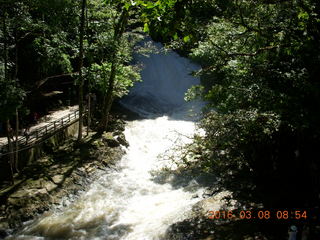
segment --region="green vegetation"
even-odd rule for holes
[[[1,23],[2,27],[0,32],[1,44],[1,84],[13,85],[12,89],[7,86],[8,92],[0,92],[5,96],[13,95],[13,97],[1,97],[1,104],[2,118],[11,117],[15,114],[15,107],[20,108],[25,94],[20,89],[32,95],[36,95],[43,91],[42,87],[49,82],[58,82],[67,77],[75,80],[75,84],[83,85],[83,91],[87,93],[96,87],[95,82],[90,77],[90,68],[94,65],[106,65],[111,64],[116,60],[115,69],[117,82],[112,95],[118,96],[126,92],[125,88],[132,86],[132,82],[139,78],[136,73],[138,69],[128,67],[131,57],[132,48],[134,41],[128,41],[132,34],[128,30],[128,21],[121,16],[128,15],[128,11],[120,1],[104,1],[100,0],[90,1],[87,5],[85,1],[80,3],[73,1],[38,1],[34,0],[24,1],[7,1],[1,0]],[[131,70],[132,74],[123,73],[123,67]],[[25,102],[28,108],[34,108],[30,104]],[[83,68],[87,69],[82,75]],[[121,69],[117,70],[119,64]],[[83,97],[79,96],[83,102]],[[6,98],[10,100],[7,103]],[[128,76],[133,78],[123,77]]]
[[[124,96],[135,81],[140,81],[138,69],[130,65],[134,43],[140,39],[133,31],[138,26],[154,38],[170,45],[200,64],[202,68],[196,75],[201,77],[201,84],[189,90],[185,99],[200,98],[208,103],[200,126],[206,133],[202,136],[195,136],[193,143],[186,147],[186,166],[200,167],[203,171],[214,173],[223,187],[231,190],[245,201],[263,202],[266,207],[314,207],[319,205],[320,183],[320,112],[320,88],[319,84],[320,68],[320,2],[316,0],[242,0],[192,0],[124,1],[100,0],[80,1],[62,0],[58,1],[42,0],[1,0],[0,61],[0,120],[6,123],[8,130],[17,112],[38,111],[36,100],[44,90],[43,86],[50,82],[60,86],[59,82],[71,81],[70,90],[62,89],[69,96],[76,89],[81,109],[87,93],[96,92],[101,108],[97,114],[99,122],[97,128],[103,131],[108,127],[109,112],[114,99]]]
[[[193,87],[187,94],[187,99],[200,98],[208,102],[203,120],[200,125],[207,133],[203,136],[196,136],[194,142],[186,151],[188,165],[200,166],[203,170],[216,174],[222,185],[226,188],[233,190],[235,194],[247,201],[253,200],[263,202],[265,206],[280,207],[318,207],[320,190],[319,171],[320,115],[317,110],[320,105],[319,71],[320,3],[314,0],[290,1],[238,1],[234,0],[226,1],[180,1],[170,1],[172,6],[170,10],[160,14],[160,19],[165,19],[163,23],[157,22],[148,26],[152,35],[156,38],[169,42],[180,51],[188,55],[202,65],[202,70],[196,74],[201,77],[201,85]],[[166,29],[161,28],[158,24],[166,24]],[[174,20],[174,24],[167,24]]]

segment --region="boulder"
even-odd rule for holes
[[[97,140],[96,140],[91,144],[96,148],[103,147],[104,145],[104,143],[99,139]]]
[[[128,142],[125,138],[125,135],[124,134],[120,134],[120,135],[116,137],[116,140],[122,145],[126,147],[129,147],[129,143]]]
[[[64,175],[59,174],[57,175],[56,175],[52,177],[52,181],[56,184],[61,184],[64,180],[65,176],[64,178]]]
[[[16,198],[14,199],[28,197],[29,195],[29,191],[24,189],[22,189],[15,192],[16,193],[11,194],[10,198]]]
[[[123,120],[119,119],[118,119],[114,121],[112,121],[110,122],[108,128],[109,131],[117,131],[115,130],[124,131],[125,129],[125,122]]]
[[[116,140],[111,132],[105,132],[104,134],[103,132],[102,138],[104,142],[106,142],[109,147],[116,147],[120,146],[120,143]]]
[[[56,188],[57,186],[57,185],[50,181],[47,181],[42,183],[42,187],[44,188],[49,192],[50,192]]]

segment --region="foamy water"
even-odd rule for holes
[[[139,240],[160,239],[170,225],[189,216],[192,206],[200,200],[194,196],[201,196],[204,189],[194,180],[173,186],[170,181],[173,176],[169,176],[163,181],[158,181],[157,171],[169,163],[159,156],[176,144],[182,144],[189,141],[195,130],[194,120],[198,117],[201,107],[201,103],[185,103],[183,99],[185,91],[193,84],[197,84],[199,80],[190,76],[189,72],[198,68],[186,59],[179,57],[176,53],[170,52],[168,54],[158,53],[147,57],[137,56],[137,60],[145,66],[142,72],[143,82],[138,84],[122,102],[127,107],[143,115],[146,119],[128,122],[125,131],[125,135],[130,145],[116,170],[108,170],[92,183],[89,190],[81,195],[77,200],[66,207],[46,213],[36,221],[29,223],[15,236],[8,239],[97,239],[118,239]],[[160,50],[161,44],[153,44]]]

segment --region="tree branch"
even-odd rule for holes
[[[64,77],[66,76],[70,76],[74,74],[75,74],[80,72],[73,72],[71,73],[67,73],[58,75],[50,76],[38,81],[38,82],[35,83],[36,87],[37,88],[38,88],[48,81],[49,80],[55,78]]]
[[[264,51],[266,51],[274,49],[280,47],[279,45],[275,46],[268,46],[261,48],[259,48],[256,52],[250,53],[229,53],[228,55],[229,57],[238,56],[255,56]]]

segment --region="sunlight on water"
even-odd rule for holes
[[[126,239],[130,240],[159,239],[170,225],[187,217],[191,210],[192,206],[201,199],[192,196],[202,194],[203,190],[195,180],[180,186],[174,186],[168,182],[158,182],[151,173],[168,163],[158,156],[175,145],[190,141],[189,137],[195,132],[195,125],[193,120],[200,111],[201,103],[185,103],[183,99],[185,91],[193,84],[197,84],[199,80],[188,75],[190,71],[199,68],[171,51],[169,54],[153,54],[149,57],[137,57],[138,61],[144,64],[142,75],[144,82],[140,83],[132,90],[130,94],[122,103],[127,107],[144,115],[147,119],[128,122],[125,131],[125,135],[130,144],[126,154],[119,164],[118,170],[108,170],[96,181],[91,185],[89,190],[81,195],[76,201],[68,206],[54,212],[49,212],[45,214],[37,221],[27,224],[19,234],[12,239]],[[155,44],[159,49],[161,44]]]

